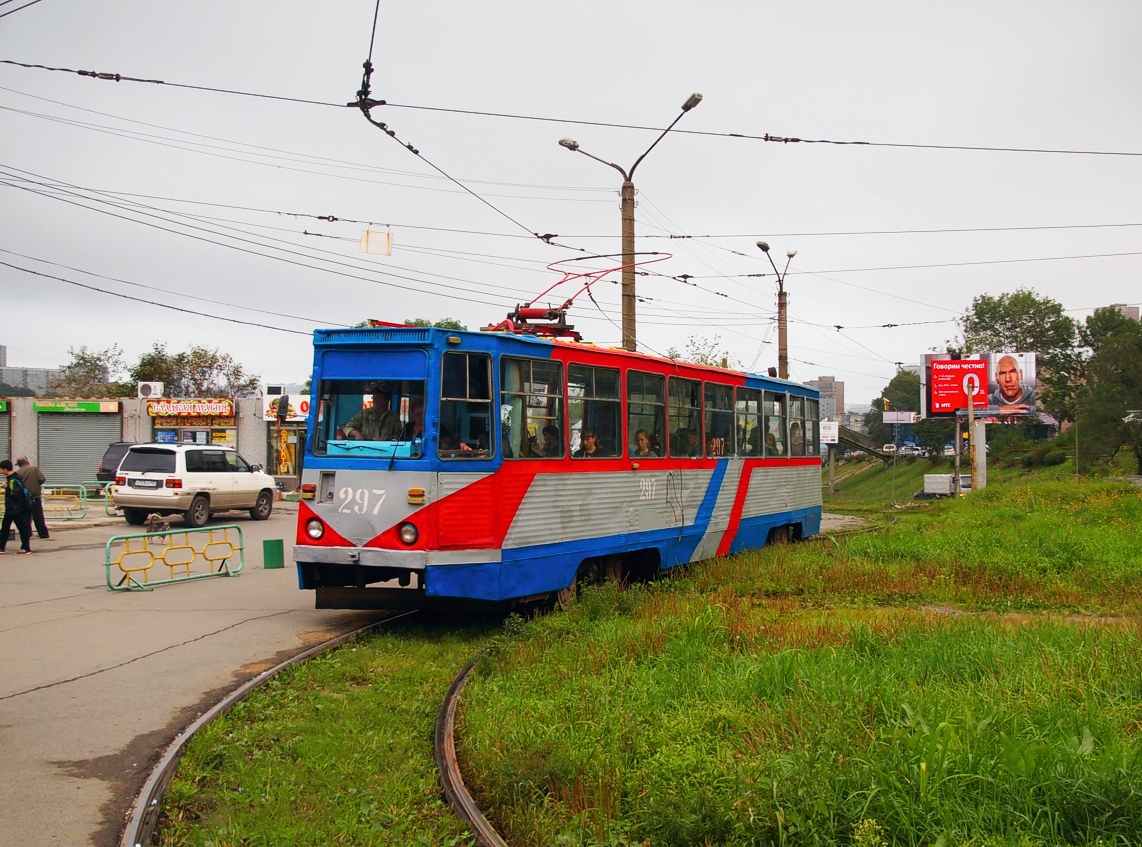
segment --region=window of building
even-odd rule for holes
[[[627,377],[628,433],[630,441],[628,448],[631,457],[638,458],[660,457],[664,455],[663,442],[665,435],[665,378],[660,375],[634,371],[629,371]]]
[[[562,363],[546,360],[504,357],[501,361],[501,407],[502,447],[505,458],[561,458],[564,454],[563,421],[562,417],[563,397]]]

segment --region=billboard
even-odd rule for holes
[[[990,353],[991,377],[989,384],[989,407],[998,410],[998,414],[1033,414],[1036,410],[1036,358],[1034,353]]]
[[[975,414],[990,417],[1034,414],[1035,404],[1036,357],[1034,353],[999,352],[967,355],[955,358],[950,354],[926,354],[923,358],[921,380],[921,418],[954,417],[973,406]]]

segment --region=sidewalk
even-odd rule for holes
[[[50,540],[32,539],[33,556],[0,555],[0,747],[4,752],[0,797],[0,847],[34,842],[102,847],[117,845],[124,817],[151,769],[173,737],[222,696],[261,671],[310,646],[376,619],[369,613],[315,610],[313,593],[298,590],[295,570],[289,565],[297,504],[276,501],[272,517],[259,523],[238,512],[211,520],[241,526],[246,552],[242,574],[159,586],[148,592],[111,592],[105,587],[104,550],[107,539],[131,530],[122,519],[99,515],[75,521],[49,521]],[[263,540],[284,540],[287,567],[267,570],[262,565]]]

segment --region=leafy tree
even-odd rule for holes
[[[255,395],[260,379],[258,375],[247,375],[243,367],[228,354],[200,346],[193,346],[185,352],[170,355],[162,343],[155,343],[150,351],[142,355],[130,374],[133,381],[161,381],[165,383],[165,393],[171,396],[192,397],[224,396],[229,397],[246,397]]]
[[[115,397],[128,396],[133,393],[133,384],[120,380],[126,373],[123,352],[116,344],[105,350],[88,350],[84,345],[77,350],[69,347],[68,352],[72,357],[72,361],[61,368],[61,377],[51,381],[50,390],[61,396],[84,397]]]
[[[1138,463],[1138,472],[1142,475],[1142,323],[1109,313],[1114,310],[1103,309],[1088,318],[1082,333],[1084,343],[1093,353],[1083,369],[1084,382],[1076,388],[1076,404],[1079,435],[1080,460],[1090,461],[1113,457],[1125,444],[1132,450]]]
[[[667,357],[681,361],[721,368],[742,369],[742,364],[735,355],[725,350],[719,350],[721,340],[719,335],[711,339],[690,335],[687,340],[684,354],[672,347],[667,352]]]
[[[5,397],[28,396],[35,396],[35,391],[31,389],[18,386],[14,386],[0,381],[0,396]]]
[[[1069,375],[1077,369],[1076,343],[1078,334],[1076,322],[1065,314],[1062,305],[1029,289],[1021,289],[1015,292],[998,296],[982,295],[973,299],[971,308],[964,313],[959,322],[964,352],[981,353],[1012,351],[1037,353],[1037,377],[1040,382],[1039,401],[1042,407],[1056,416],[1066,417],[1071,396],[1071,381]]]
[[[427,327],[432,327],[455,330],[467,330],[467,327],[457,320],[450,317],[446,317],[432,323],[426,318],[407,319],[403,322],[406,326]]]
[[[882,422],[887,400],[889,411],[920,411],[920,378],[918,374],[907,370],[899,370],[879,396],[873,400],[872,409],[866,417],[866,424],[871,438],[886,444],[894,439],[894,425]]]

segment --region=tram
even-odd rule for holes
[[[481,332],[377,323],[361,328],[315,331],[311,402],[294,554],[301,589],[314,589],[318,608],[380,609],[505,607],[547,599],[568,603],[583,580],[647,578],[691,562],[760,547],[776,538],[801,539],[818,533],[822,522],[818,391],[786,380],[583,343],[566,316],[575,299],[607,275],[632,266],[577,270],[606,256],[588,256],[550,264],[562,277],[536,298]],[[573,281],[581,287],[557,309],[534,305],[558,286]],[[670,255],[656,252],[633,265],[662,261]]]
[[[779,535],[797,539],[819,533],[822,509],[817,391],[809,386],[754,374],[512,331],[454,331],[432,327],[380,326],[315,331],[313,389],[294,553],[301,588],[315,590],[317,607],[352,609],[505,606],[549,597],[565,602],[582,579],[645,577],[702,559],[760,547]]]

